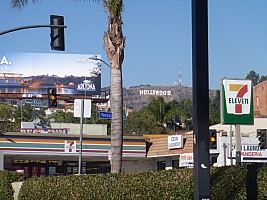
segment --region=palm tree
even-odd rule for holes
[[[104,6],[109,12],[108,23],[108,31],[104,33],[104,40],[106,53],[109,60],[111,68],[110,72],[111,82],[111,109],[112,113],[111,134],[111,144],[112,148],[111,150],[112,154],[111,163],[111,173],[120,173],[122,168],[122,160],[123,126],[123,115],[122,117],[123,109],[123,105],[122,82],[122,65],[124,57],[124,50],[125,38],[122,32],[122,20],[123,0],[103,0]],[[27,5],[29,1],[27,0],[11,0],[11,6],[14,8],[21,8]],[[38,0],[32,0],[32,4],[38,2]]]

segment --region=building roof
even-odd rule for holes
[[[184,133],[179,133],[183,135],[183,148],[179,149],[168,149],[168,136],[171,136],[169,135],[146,135],[146,137],[148,137],[150,145],[147,152],[147,157],[155,157],[172,156],[179,155],[185,153],[192,153],[193,151],[193,136],[192,134],[188,134],[188,132],[182,132]],[[174,135],[176,134],[171,134]]]

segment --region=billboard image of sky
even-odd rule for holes
[[[90,59],[93,58],[101,59],[101,55],[79,54],[63,54],[41,53],[20,53],[0,52],[0,93],[33,93],[46,94],[47,88],[56,87],[58,94],[81,94],[85,93],[88,95],[97,95],[101,93],[101,61]]]

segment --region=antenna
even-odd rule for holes
[[[179,63],[178,74],[178,80],[174,82],[174,85],[177,86],[181,86],[182,85],[182,81],[181,70],[180,64]]]

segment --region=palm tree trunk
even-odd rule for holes
[[[111,83],[111,110],[112,114],[111,131],[111,151],[112,155],[111,160],[111,173],[120,173],[122,169],[122,158],[123,136],[123,105],[122,82],[122,64],[124,57],[124,46],[125,38],[122,33],[122,22],[120,14],[116,13],[115,16],[110,13],[108,27],[108,31],[104,35],[105,49],[109,60],[111,64],[111,70],[110,75]]]
[[[111,144],[112,148],[111,150],[112,154],[111,163],[111,173],[120,173],[122,169],[122,158],[123,136],[123,120],[122,116],[123,108],[122,84],[122,70],[120,69],[115,68],[111,68],[111,83],[112,81],[111,90],[111,104],[112,118],[111,129],[112,133],[111,138]]]

